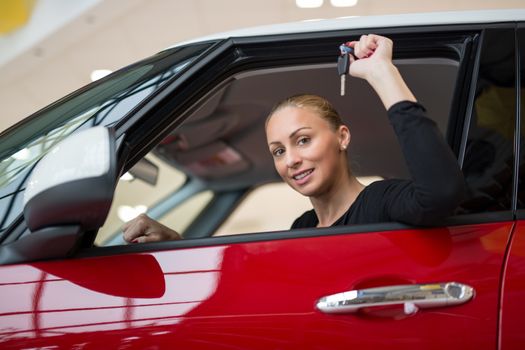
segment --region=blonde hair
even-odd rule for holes
[[[286,107],[307,108],[317,113],[322,119],[326,120],[335,132],[343,123],[342,119],[331,103],[321,96],[310,94],[301,94],[289,97],[281,101],[275,105],[269,114],[266,120],[266,126],[272,116],[278,111]]]

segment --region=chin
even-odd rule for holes
[[[319,193],[320,192],[318,187],[312,186],[312,184],[307,184],[307,185],[299,187],[295,186],[292,186],[293,189],[304,196],[310,197],[314,197],[318,195]]]

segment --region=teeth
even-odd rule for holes
[[[305,177],[311,173],[312,171],[313,170],[309,170],[293,177],[295,180],[299,180]]]

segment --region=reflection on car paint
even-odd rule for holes
[[[0,298],[13,302],[0,304],[0,345],[8,347],[12,344],[34,346],[51,343],[54,336],[59,344],[85,344],[85,348],[128,345],[132,348],[151,346],[169,348],[176,344],[184,348],[215,349],[223,345],[256,349],[307,347],[311,344],[324,344],[334,349],[370,345],[370,339],[378,347],[389,345],[396,349],[406,349],[409,343],[431,342],[437,346],[452,346],[485,348],[496,341],[493,325],[496,321],[498,298],[499,273],[512,222],[430,229],[390,231],[378,234],[339,235],[248,243],[96,258],[79,259],[77,269],[82,269],[82,265],[112,270],[114,281],[80,272],[76,283],[46,272],[57,266],[68,266],[57,262],[44,262],[29,266],[5,266],[0,268]],[[319,297],[350,289],[404,283],[429,283],[449,280],[469,284],[478,292],[473,300],[461,306],[423,310],[410,317],[399,317],[397,312],[364,311],[355,315],[324,315],[315,310],[315,302]],[[134,273],[143,277],[145,282],[155,284],[159,278],[165,285],[165,292],[150,298],[125,297],[137,293],[144,293],[140,284],[121,283]],[[144,271],[129,266],[129,262],[142,256],[153,257],[158,267],[158,276],[151,267]],[[438,337],[436,332],[428,333],[428,326],[434,322],[441,325],[451,321],[456,324],[446,337]],[[480,334],[478,339],[461,338],[462,322],[474,323]],[[432,316],[433,321],[422,322],[421,315]],[[78,285],[92,282],[91,291]],[[401,328],[390,322],[405,322]],[[331,327],[343,322],[346,327]],[[485,241],[494,243],[487,247]],[[124,296],[110,295],[118,292]],[[20,279],[22,275],[32,277]]]

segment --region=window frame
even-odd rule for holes
[[[181,83],[164,90],[164,97],[168,100],[155,111],[150,111],[148,122],[156,125],[157,136],[148,139],[145,135],[132,135],[144,114],[134,116],[134,124],[128,124],[126,130],[120,132],[127,137],[125,143],[130,152],[125,152],[130,156],[121,161],[124,169],[128,168],[171,130],[177,126],[190,114],[192,106],[205,97],[207,93],[236,73],[250,69],[267,68],[296,64],[300,56],[300,64],[324,63],[328,54],[333,59],[333,45],[351,37],[361,35],[363,30],[349,30],[319,33],[293,34],[228,39],[222,42],[208,60],[203,60],[196,69],[201,69],[193,78],[191,83],[181,89]],[[469,96],[469,103],[472,104],[472,82],[476,81],[477,72],[472,63],[479,59],[479,39],[474,40],[484,29],[491,28],[508,27],[510,24],[488,24],[482,25],[427,26],[402,28],[374,29],[367,29],[367,32],[373,32],[391,37],[395,41],[401,39],[413,46],[421,45],[421,52],[443,55],[448,55],[455,50],[459,58],[461,75],[458,71],[458,80],[463,84],[456,84],[450,119],[456,123],[452,130],[447,133],[447,138],[452,144],[454,153],[458,154],[464,143],[466,108],[456,108],[463,95]],[[77,253],[77,257],[96,256],[157,250],[164,250],[229,244],[345,234],[364,233],[372,233],[415,228],[405,224],[391,222],[383,223],[313,229],[288,230],[237,235],[152,243],[131,246],[104,247],[93,249],[85,249]],[[509,216],[498,213],[485,213],[451,217],[443,222],[443,226],[458,225],[509,220]],[[450,49],[449,53],[437,50],[428,43],[428,35],[432,36],[435,40]],[[404,58],[414,52],[398,52],[394,58]],[[267,48],[280,43],[281,52],[277,53]],[[459,37],[469,41],[468,45],[457,41]],[[421,32],[425,32],[426,36],[421,40]],[[456,42],[451,42],[451,38],[455,38]]]
[[[460,167],[463,168],[473,112],[476,96],[475,96],[479,73],[484,39],[486,31],[502,29],[513,29],[514,35],[514,44],[515,58],[514,73],[516,78],[515,84],[519,83],[518,65],[519,63],[518,49],[516,37],[517,35],[517,23],[507,23],[499,25],[486,25],[482,30],[473,60],[473,68],[468,90],[468,101],[464,116],[460,147],[458,157],[460,163]],[[516,209],[517,187],[518,175],[519,153],[519,113],[516,113],[514,123],[513,158],[514,163],[512,176],[511,205],[508,210],[458,215],[448,219],[457,225],[509,221],[516,220]],[[517,96],[516,105],[519,106],[519,96]],[[518,90],[519,85],[514,86]]]
[[[525,72],[525,22],[519,22],[516,27],[516,40],[515,44],[516,46],[516,126],[515,147],[516,157],[515,170],[517,179],[515,182],[515,214],[516,220],[521,220],[525,219],[525,208],[518,208],[518,202],[517,198],[519,191],[519,185],[520,171],[521,159],[523,155],[520,154],[521,143],[522,137],[525,137],[521,131],[521,125],[525,117],[525,113],[522,107],[521,91],[525,89],[521,85],[525,83],[521,81],[521,76],[522,72]]]

